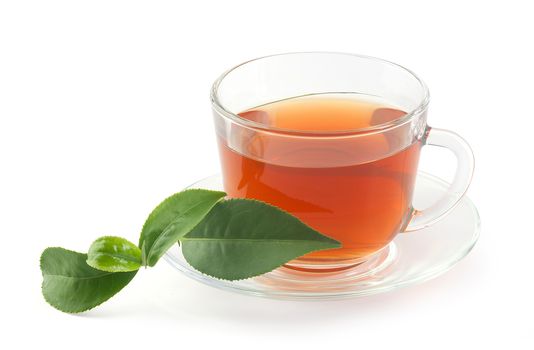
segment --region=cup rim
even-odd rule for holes
[[[370,56],[343,52],[321,51],[303,51],[301,52],[289,52],[262,56],[241,63],[229,69],[220,75],[215,81],[212,86],[210,95],[212,106],[215,110],[223,116],[241,125],[251,128],[280,133],[287,133],[295,135],[301,135],[326,136],[369,133],[380,132],[405,124],[426,110],[430,101],[430,95],[428,87],[421,78],[412,71],[399,64],[381,58]],[[237,114],[230,111],[220,102],[219,95],[219,87],[223,80],[232,72],[240,67],[252,62],[278,56],[301,55],[303,54],[317,54],[350,56],[375,61],[383,64],[387,64],[403,70],[407,72],[416,79],[423,91],[423,97],[417,106],[400,118],[384,123],[363,128],[327,131],[313,131],[274,127],[269,126],[262,123],[243,118]]]

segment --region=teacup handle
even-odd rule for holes
[[[452,182],[446,194],[431,206],[423,210],[414,210],[413,217],[404,232],[409,232],[419,230],[429,226],[443,218],[447,214],[457,205],[466,192],[470,184],[474,169],[474,156],[470,147],[466,141],[456,133],[447,130],[427,127],[425,141],[424,145],[428,145],[448,148],[453,152],[457,159],[457,168]]]

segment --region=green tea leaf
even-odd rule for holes
[[[42,254],[40,263],[43,277],[42,290],[43,296],[50,305],[63,312],[74,313],[88,310],[106,301],[127,285],[135,277],[136,272],[105,272],[93,268],[86,264],[87,255],[61,248],[55,247],[45,249]]]
[[[295,258],[314,251],[341,247],[340,243],[319,233],[303,223],[299,219],[280,209],[262,202],[246,199],[233,199],[217,203],[201,222],[181,239],[182,251],[189,264],[199,271],[207,275],[226,280],[239,280],[259,275],[270,271]]]
[[[224,192],[195,189],[180,192],[173,195],[166,199],[152,211],[145,223],[142,230],[139,245],[142,251],[143,265],[154,266],[164,253],[184,235],[192,230],[204,217],[211,209],[214,205],[226,195]]]
[[[111,236],[105,236],[99,238],[93,242],[89,249],[88,253],[87,264],[96,269],[108,272],[126,272],[138,270],[141,265],[141,250],[134,244],[124,238]]]

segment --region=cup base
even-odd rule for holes
[[[387,261],[389,261],[388,256],[395,253],[394,246],[392,249],[389,245],[374,253],[364,257],[349,259],[343,259],[334,261],[330,260],[310,259],[302,258],[296,259],[284,265],[286,268],[298,271],[314,273],[325,273],[342,271],[350,269],[357,269],[364,272],[367,269],[375,268],[378,264],[382,264]]]
[[[332,292],[338,290],[342,290],[348,286],[372,280],[375,275],[385,270],[393,264],[397,257],[397,248],[393,242],[389,245],[378,252],[355,264],[341,266],[334,268],[330,265],[326,268],[319,269],[315,266],[310,269],[308,265],[286,265],[270,273],[255,278],[257,282],[264,285],[269,288],[281,291],[297,291]]]

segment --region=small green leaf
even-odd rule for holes
[[[188,263],[200,272],[220,279],[233,280],[243,279],[259,275],[270,271],[295,258],[314,251],[341,247],[340,243],[317,232],[290,214],[278,208],[259,201],[244,199],[233,199],[217,203],[201,222],[181,239],[183,254]]]
[[[103,303],[124,288],[135,276],[136,272],[120,272],[114,273],[101,271],[93,268],[86,264],[87,255],[61,248],[55,247],[45,249],[41,256],[40,264],[43,277],[42,292],[45,299],[50,305],[63,312],[76,313],[88,310]]]
[[[145,223],[142,230],[139,245],[142,249],[143,265],[154,266],[164,253],[184,235],[189,232],[198,224],[217,202],[226,195],[224,192],[196,189],[190,189],[174,194],[166,199],[152,211]]]
[[[141,265],[141,250],[134,244],[124,238],[111,236],[105,236],[99,238],[93,242],[89,249],[88,254],[87,264],[96,269],[108,272],[128,272],[138,270]]]

